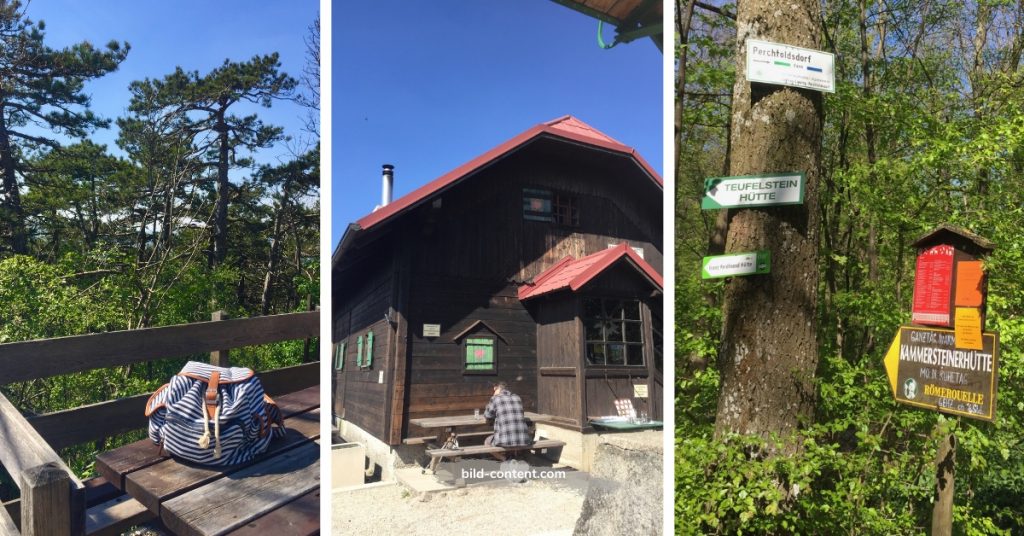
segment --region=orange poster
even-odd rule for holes
[[[956,278],[955,305],[959,307],[980,307],[982,303],[982,284],[984,275],[983,270],[982,261],[961,261],[957,263]]]

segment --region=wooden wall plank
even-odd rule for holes
[[[319,311],[270,316],[195,323],[190,324],[20,342],[0,345],[0,385],[20,381],[132,363],[267,343],[317,336],[319,331]]]

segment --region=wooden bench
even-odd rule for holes
[[[545,439],[536,441],[530,445],[505,447],[482,445],[478,446],[462,447],[455,449],[428,449],[427,453],[432,459],[436,458],[455,457],[483,454],[488,454],[510,452],[515,452],[525,450],[540,450],[552,448],[559,448],[564,446],[565,442],[559,440]]]
[[[402,443],[406,445],[415,445],[436,443],[438,439],[437,436],[423,436],[421,437],[412,437],[403,439]],[[459,433],[458,436],[460,439],[465,438],[485,437],[493,434],[493,431],[485,431],[483,432],[477,432]]]

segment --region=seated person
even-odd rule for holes
[[[484,416],[489,424],[493,423],[494,433],[486,438],[484,444],[490,446],[513,447],[532,445],[533,439],[529,422],[525,417],[521,398],[508,390],[506,382],[499,382],[494,385],[493,395],[485,409]],[[500,462],[505,460],[505,453],[492,453]]]

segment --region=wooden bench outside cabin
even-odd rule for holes
[[[436,436],[424,436],[420,437],[412,437],[403,439],[402,444],[407,445],[436,444],[438,437]],[[468,438],[485,437],[493,434],[493,431],[485,431],[483,432],[473,432],[459,433],[458,438]]]
[[[482,445],[478,446],[462,447],[455,449],[447,449],[443,448],[435,449],[427,449],[427,453],[432,460],[442,458],[467,456],[471,455],[516,452],[525,450],[534,451],[556,448],[560,448],[566,445],[564,441],[548,439],[542,439],[536,441],[530,445],[505,447]]]
[[[19,487],[21,498],[0,506],[0,535],[93,535],[120,534],[123,529],[156,517],[142,504],[118,491],[102,478],[80,481],[63,462],[55,450],[147,427],[143,410],[148,393],[27,418],[0,393],[0,462]],[[210,322],[0,344],[0,385],[70,373],[209,352],[211,363],[226,367],[228,349],[319,336],[319,311],[229,320],[217,312]],[[319,384],[319,367],[314,356],[311,363],[259,373],[267,393],[273,396]],[[279,509],[287,523],[312,519],[319,529],[318,497],[302,497],[302,508]],[[237,530],[267,529],[256,522]]]

